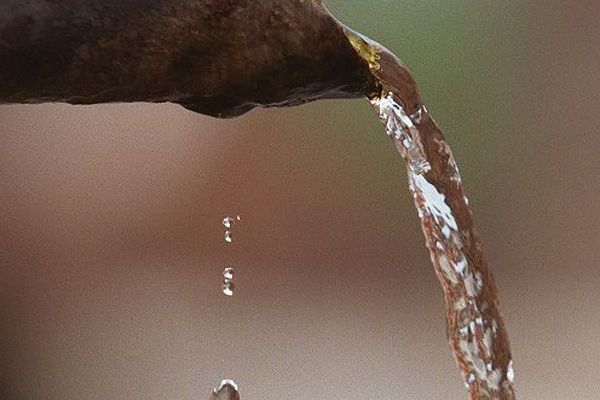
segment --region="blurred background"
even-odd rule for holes
[[[235,120],[222,121],[200,116],[173,105],[1,106],[0,113],[0,398],[15,400],[38,399],[203,399],[222,378],[237,381],[243,399],[465,399],[466,393],[446,340],[442,293],[433,271],[407,187],[404,166],[365,100],[321,102],[286,110],[258,110]],[[600,3],[593,1],[393,1],[327,0],[329,7],[345,23],[385,44],[407,62],[422,87],[423,98],[453,147],[498,284],[502,311],[511,337],[519,399],[591,399],[600,397],[600,270],[600,194],[599,127]],[[221,294],[222,270],[229,265],[235,267],[235,295],[229,299]],[[222,218],[240,213],[243,222],[233,227],[234,242],[225,244]]]

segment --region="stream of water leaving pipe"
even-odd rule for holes
[[[475,228],[471,207],[464,193],[462,181],[454,156],[442,133],[424,105],[414,78],[406,66],[391,52],[380,44],[342,25],[345,33],[357,53],[368,65],[377,90],[365,93],[405,162],[407,169],[409,186],[420,220],[432,263],[443,290],[446,306],[447,336],[471,400],[514,400],[514,370],[508,335],[500,312],[495,281]]]
[[[420,219],[432,262],[443,287],[446,298],[448,326],[448,337],[472,399],[514,399],[513,381],[515,376],[509,349],[502,346],[508,342],[505,328],[498,310],[493,280],[474,231],[471,209],[462,189],[462,180],[452,152],[424,106],[420,105],[415,112],[409,114],[393,92],[382,92],[382,96],[372,97],[371,103],[406,163],[410,190]]]

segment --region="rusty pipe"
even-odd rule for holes
[[[64,102],[74,104],[88,104],[112,102],[173,102],[197,112],[219,117],[237,116],[255,107],[289,106],[325,98],[362,97],[376,85],[365,60],[357,55],[342,27],[319,0],[0,0],[0,103],[27,103]]]

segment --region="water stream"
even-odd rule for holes
[[[465,383],[474,399],[511,399],[514,374],[511,357],[497,344],[507,342],[506,334],[493,299],[490,295],[495,289],[491,275],[485,273],[480,245],[474,234],[470,206],[462,190],[462,180],[451,150],[423,105],[409,115],[395,93],[384,93],[380,96],[371,99],[371,103],[406,163],[410,190],[421,221],[431,258],[444,288],[447,303],[448,331],[449,339],[454,349],[456,360],[462,371]]]

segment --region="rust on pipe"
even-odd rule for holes
[[[74,104],[87,104],[111,102],[173,102],[197,112],[219,117],[237,116],[257,106],[289,106],[325,98],[362,97],[373,83],[365,61],[356,56],[341,27],[318,0],[0,0],[0,103],[25,103],[64,102]]]

